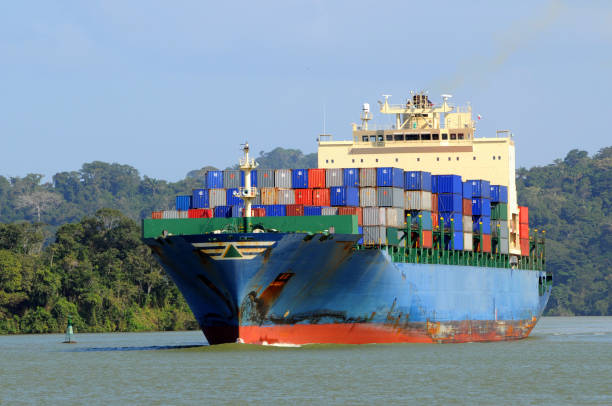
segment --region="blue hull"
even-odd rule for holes
[[[210,344],[239,341],[252,343],[277,342],[298,344],[327,342],[348,343],[393,342],[455,342],[504,340],[524,338],[528,335],[542,313],[550,295],[550,285],[542,285],[547,275],[542,271],[451,265],[395,263],[385,251],[377,249],[353,250],[359,235],[316,235],[310,239],[306,234],[257,233],[253,234],[210,234],[168,237],[164,239],[144,239],[183,294]]]

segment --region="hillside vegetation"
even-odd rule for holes
[[[189,193],[192,188],[201,187],[204,172],[212,166],[192,171],[180,182],[171,182],[140,176],[136,169],[127,165],[94,162],[84,164],[79,171],[56,173],[51,183],[41,183],[42,175],[35,174],[7,179],[0,175],[0,333],[39,332],[58,332],[64,329],[67,315],[72,314],[78,331],[127,331],[183,329],[198,327],[174,284],[168,279],[139,239],[139,220],[154,210],[173,207],[175,194]],[[546,166],[517,170],[518,203],[530,206],[531,227],[547,230],[547,268],[554,273],[553,295],[547,309],[548,315],[612,315],[610,296],[612,284],[612,150],[611,146],[590,157],[583,151],[573,150],[563,159]],[[303,155],[302,151],[278,148],[270,152],[261,152],[258,160],[261,168],[298,167],[316,167],[316,154]]]

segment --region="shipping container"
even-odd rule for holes
[[[508,238],[509,234],[508,222],[504,220],[493,220],[492,218],[491,225],[492,235],[497,236],[499,236],[503,238]]]
[[[214,209],[214,217],[228,218],[231,217],[231,210],[232,206],[226,205],[222,205],[224,206],[216,206]]]
[[[327,216],[336,215],[338,214],[338,208],[336,207],[321,206],[321,215]]]
[[[497,185],[490,185],[490,198],[492,203],[508,203],[508,191],[507,186]]]
[[[253,187],[258,187],[258,171],[256,170],[252,170],[251,173],[251,182],[250,186]],[[241,187],[245,187],[245,175],[243,171],[241,171],[241,178],[240,176],[241,182]]]
[[[438,175],[432,175],[431,179],[432,185],[432,194],[437,194],[438,192]]]
[[[307,216],[318,216],[322,215],[322,211],[320,206],[305,206],[304,209],[304,215]]]
[[[385,208],[381,207],[363,207],[363,226],[380,226],[386,223],[385,213]]]
[[[309,186],[308,175],[309,171],[306,169],[292,169],[292,188],[297,189],[307,189]]]
[[[528,238],[529,236],[529,226],[528,224],[520,223],[519,226],[519,234],[520,238]]]
[[[463,227],[463,231],[466,232],[471,232],[471,231],[473,227],[472,216],[464,215],[462,217]]]
[[[504,254],[509,254],[509,240],[506,238],[501,238],[499,241],[499,253]]]
[[[179,219],[187,219],[188,217],[188,210],[180,210],[179,212],[178,210],[178,215]]]
[[[224,170],[223,173],[223,188],[227,189],[234,188],[239,188],[241,184],[241,176],[242,172],[238,170]]]
[[[381,187],[385,187],[404,188],[404,171],[400,168],[382,167],[380,168],[376,168],[377,174],[376,186]]]
[[[223,172],[221,171],[208,171],[206,172],[205,181],[205,188],[210,189],[223,189]]]
[[[238,188],[231,188],[226,190],[226,205],[229,206],[239,206],[244,207],[244,202],[240,196],[240,192]]]
[[[500,220],[508,220],[508,207],[507,203],[491,203],[491,216],[493,219]]]
[[[362,213],[363,209],[360,207],[338,207],[338,215],[356,215],[358,219],[358,225],[363,225],[363,218]]]
[[[209,189],[193,189],[192,194],[192,202],[191,204],[193,208],[209,208]]]
[[[473,180],[469,180],[467,181],[471,186],[472,198],[481,198],[490,199],[490,182],[486,180],[478,179]]]
[[[276,197],[277,199],[276,189],[274,188],[260,188],[259,191],[261,198],[261,204],[264,205],[272,205],[277,204]]]
[[[462,214],[462,206],[463,202],[462,200],[462,196],[457,194],[438,194],[438,210],[441,212],[457,213]]]
[[[241,206],[237,205],[233,205],[232,207],[231,205],[231,217],[237,217],[235,218],[242,217],[243,215],[243,211],[244,207],[242,204]]]
[[[466,251],[473,251],[473,234],[471,233],[466,232],[462,235],[464,236],[463,243],[463,250]]]
[[[330,187],[330,200],[331,206],[359,206],[359,188],[355,187],[335,186]]]
[[[376,188],[372,187],[362,187],[359,192],[360,194],[360,207],[372,207],[377,206],[377,192]]]
[[[190,195],[178,195],[180,196],[176,196],[175,203],[176,209],[179,210],[187,210],[191,208],[192,208],[192,201],[191,203],[192,196]]]
[[[432,204],[431,192],[428,191],[412,190],[405,191],[404,208],[407,210],[425,210],[432,211]]]
[[[428,230],[424,230],[422,233],[418,242],[418,246],[424,248],[432,248],[433,246],[433,232]]]
[[[330,196],[329,189],[313,189],[312,192],[312,201],[313,205],[318,206],[330,206]]]
[[[441,193],[448,194],[455,194],[462,195],[463,191],[463,187],[460,175],[436,175],[431,179],[435,178],[436,182],[437,188],[435,192],[441,194]]]
[[[433,212],[431,213],[432,223],[432,229],[437,229],[439,226],[440,220],[439,222],[439,217],[440,217],[438,212]]]
[[[411,225],[418,227],[420,220],[422,229],[427,230],[433,230],[433,217],[431,211],[410,211],[406,216],[406,223],[409,219]]]
[[[383,207],[393,207],[404,208],[404,192],[403,188],[387,187],[377,187],[377,205]]]
[[[378,244],[386,244],[387,239],[386,238],[386,227],[382,226],[363,226],[363,243],[367,245]]]
[[[162,219],[163,217],[163,211],[153,211],[151,217],[153,219]]]
[[[277,204],[273,204],[275,205],[265,205],[266,215],[267,216],[285,216],[286,214],[286,207],[283,205]]]
[[[445,229],[449,230],[451,227],[451,223],[454,224],[454,231],[463,231],[463,218],[461,213],[455,213],[439,212],[440,220],[440,224],[444,222]]]
[[[286,205],[291,204],[295,204],[295,193],[293,189],[277,189],[276,192],[276,203]]]
[[[295,192],[295,198],[294,196],[295,204],[309,205],[312,205],[312,190],[310,189],[295,189],[294,194]]]
[[[212,209],[204,208],[195,208],[197,209],[192,209],[188,210],[188,218],[211,218],[215,215],[214,214]]]
[[[308,188],[312,189],[314,188],[318,188],[322,189],[325,188],[325,169],[309,169],[308,178]]]
[[[275,171],[272,169],[258,169],[258,188],[275,188]]]
[[[464,246],[464,237],[463,232],[459,231],[455,231],[455,232],[449,235],[445,235],[445,250],[463,250]]]
[[[472,187],[470,182],[468,181],[462,183],[462,195],[463,199],[469,199],[471,200],[473,196],[472,193]]]
[[[277,188],[291,188],[291,170],[289,169],[276,169],[274,173],[275,173],[274,177],[275,181],[274,186]]]
[[[524,206],[519,206],[519,223],[526,224],[530,223],[529,222],[528,217],[529,219],[528,207]]]
[[[385,225],[388,227],[402,228],[405,227],[404,214],[404,208],[387,207],[385,213]]]
[[[521,255],[524,256],[529,256],[530,254],[530,243],[528,238],[520,238],[519,241],[521,251]]]
[[[339,186],[343,186],[343,169],[339,168],[330,168],[326,169],[326,188],[329,188]]]
[[[359,176],[359,169],[355,168],[347,168],[343,169],[343,182],[344,186],[360,187]]]
[[[489,234],[484,234],[480,236],[480,240],[477,243],[475,247],[475,251],[480,252],[486,253],[490,253],[491,251],[491,235]]]
[[[486,198],[472,198],[472,216],[486,216],[491,217],[491,209],[490,200]]]
[[[432,193],[432,209],[431,207],[432,212],[439,212],[438,201],[438,196],[440,196],[436,193]]]
[[[252,207],[251,210],[251,216],[254,217],[266,217],[265,208],[258,208]]]
[[[471,216],[472,214],[472,204],[471,199],[462,198],[462,212],[464,216]]]
[[[404,186],[405,190],[418,190],[427,191],[431,192],[432,188],[431,180],[432,176],[430,172],[420,171],[406,171],[404,174]]]
[[[480,233],[480,223],[482,223],[482,233],[485,234],[492,234],[491,222],[491,218],[487,216],[472,216],[472,220],[473,226],[471,227],[472,231],[476,233]]]
[[[286,212],[287,216],[303,216],[304,214],[304,205],[300,204],[288,204],[286,207]]]
[[[214,208],[217,206],[225,206],[226,204],[226,190],[224,189],[209,189],[209,206],[210,208]]]
[[[360,187],[375,187],[377,186],[376,182],[377,172],[376,168],[361,168],[360,170],[359,179],[360,183]]]

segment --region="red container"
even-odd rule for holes
[[[325,188],[325,177],[326,179],[325,169],[308,169],[308,188],[312,189],[315,188]]]
[[[295,204],[309,205],[307,206],[312,205],[312,190],[310,189],[296,189],[294,190],[295,194]]]
[[[432,193],[432,212],[438,212],[438,194]]]
[[[437,212],[432,212],[431,217],[432,215],[432,224],[433,228],[435,228],[439,227],[439,213]]]
[[[302,204],[289,204],[291,205],[286,205],[286,215],[289,216],[303,216],[304,214],[304,205]]]
[[[422,233],[421,241],[419,241],[420,246],[424,248],[432,248],[433,246],[433,232],[428,230],[423,230]]]
[[[520,223],[519,226],[519,236],[521,239],[526,238],[528,239],[529,237],[529,228],[528,224]]]
[[[490,253],[491,251],[491,235],[489,234],[482,234],[481,237],[480,241],[477,245],[476,250],[478,252]]]
[[[162,219],[163,213],[162,211],[153,211],[151,217],[153,219]]]
[[[528,218],[528,207],[524,206],[519,206],[519,223],[523,224],[527,224],[529,223]]]
[[[358,225],[362,226],[362,208],[360,207],[338,207],[338,215],[357,215],[358,219]]]
[[[251,213],[252,217],[264,217],[266,216],[265,212],[265,208],[251,208]],[[243,210],[243,216],[244,214],[244,208]]]
[[[520,238],[520,243],[521,255],[524,256],[529,256],[530,252],[530,248],[529,239],[527,238]]]
[[[470,199],[462,199],[462,211],[464,216],[471,216],[472,214],[472,200]]]
[[[214,215],[213,209],[207,209],[201,208],[203,209],[189,209],[188,212],[188,218],[212,218],[214,217],[213,213]]]
[[[330,206],[330,193],[329,189],[313,189],[312,192],[312,205],[317,206]]]

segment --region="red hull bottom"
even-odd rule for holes
[[[347,344],[396,343],[455,343],[485,341],[493,341],[514,340],[527,337],[537,322],[537,317],[532,319],[516,321],[475,321],[408,323],[401,325],[363,323],[345,324],[307,324],[260,326],[240,326],[239,328],[227,326],[210,326],[201,328],[210,344],[237,342],[253,344],[307,344],[324,343]]]

